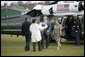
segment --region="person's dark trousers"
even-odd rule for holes
[[[46,48],[48,48],[49,44],[49,36],[47,36],[46,39]]]
[[[51,39],[52,37],[51,36],[52,32],[53,31],[49,30],[48,39],[49,37],[49,45],[51,43]]]
[[[30,44],[29,46],[30,42],[28,42],[30,41],[26,42],[25,51],[31,50],[30,49]]]
[[[39,41],[38,44],[38,50],[41,51],[42,50],[41,47],[41,41]]]
[[[80,32],[75,32],[75,41],[76,45],[80,45]]]
[[[48,48],[49,44],[49,35],[46,35],[44,32],[44,39],[46,42],[45,43],[45,47]]]
[[[44,46],[44,31],[42,31],[41,34],[42,38],[41,43],[41,47],[43,50]]]
[[[36,43],[38,42],[33,42],[33,52],[37,51],[36,50]],[[38,44],[38,50],[41,51],[41,41],[39,41]]]
[[[31,36],[29,35],[25,35],[26,41],[25,51],[31,50],[30,49],[30,43],[31,37],[30,39]]]
[[[36,50],[36,42],[33,42],[33,52],[37,51]]]

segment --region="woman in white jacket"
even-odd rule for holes
[[[40,42],[42,38],[41,36],[41,32],[39,32],[47,27],[47,26],[42,27],[41,25],[37,24],[36,19],[34,19],[33,18],[32,23],[30,27],[31,37],[31,42],[33,42],[33,51],[37,50],[36,49],[35,45],[37,41],[38,43],[39,52],[41,49],[41,43]]]

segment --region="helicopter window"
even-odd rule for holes
[[[62,20],[62,26],[65,27],[65,24],[67,17],[64,17]]]

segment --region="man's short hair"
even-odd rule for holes
[[[36,19],[34,19],[33,18],[32,23],[35,23],[36,21]]]
[[[29,18],[25,17],[25,21],[29,20],[27,19]]]

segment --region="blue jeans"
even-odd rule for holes
[[[44,47],[44,39],[45,41],[44,36],[44,31],[41,31],[42,40],[41,41],[41,45],[43,49]]]
[[[75,41],[76,45],[80,45],[80,32],[75,32]]]

